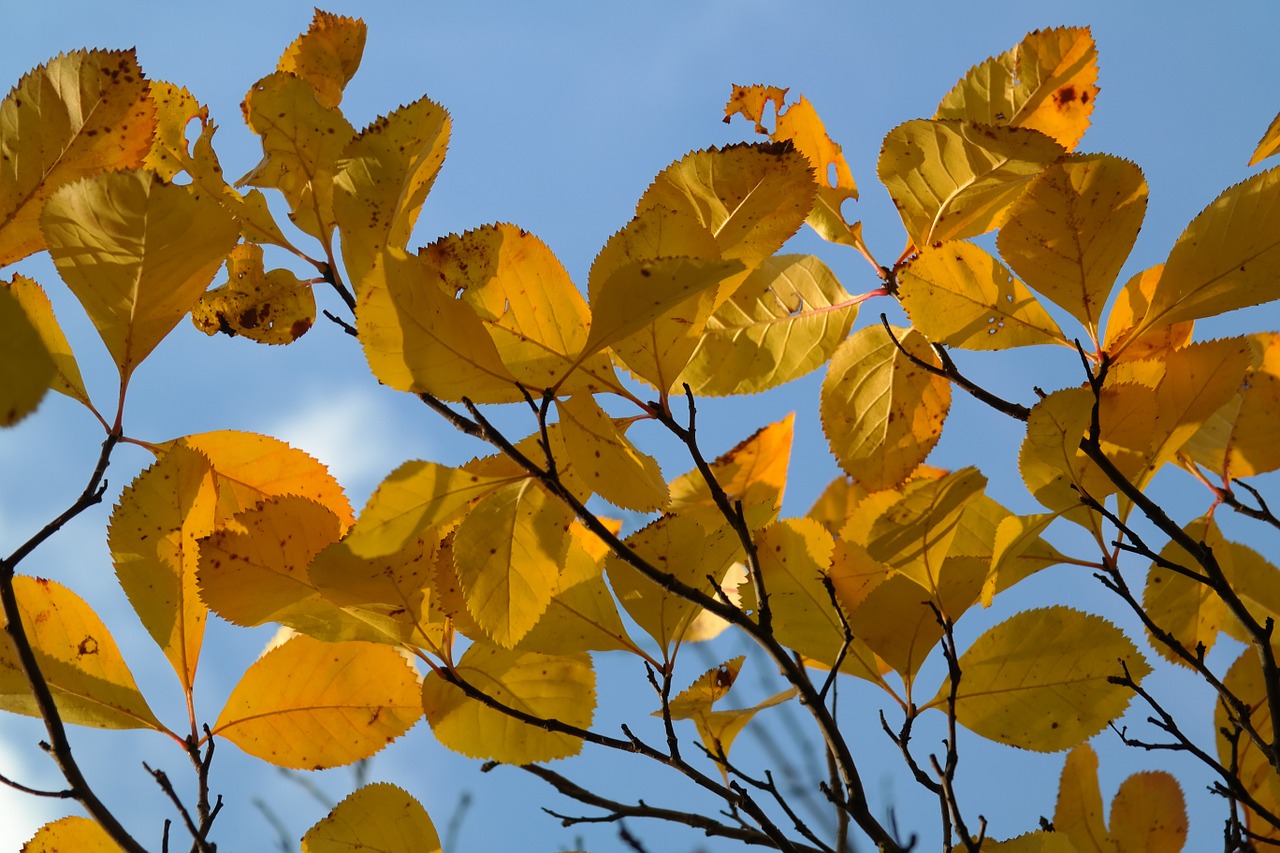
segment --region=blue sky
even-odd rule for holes
[[[1280,104],[1279,5],[1166,2],[1154,16],[1148,4],[1108,2],[865,3],[692,1],[681,3],[329,3],[327,10],[365,17],[370,31],[362,68],[348,89],[343,108],[357,127],[425,93],[451,110],[454,125],[449,157],[419,221],[415,244],[493,221],[511,221],[543,238],[580,284],[598,248],[630,217],[636,200],[657,172],[692,149],[749,138],[747,123],[721,124],[721,110],[733,83],[771,83],[811,99],[845,153],[863,196],[856,209],[872,251],[889,263],[901,250],[904,232],[873,169],[884,133],[906,119],[931,115],[939,99],[970,66],[1017,43],[1030,28],[1090,24],[1099,45],[1101,95],[1081,150],[1123,155],[1142,166],[1152,191],[1147,219],[1125,275],[1162,260],[1184,224],[1222,189],[1252,174],[1244,164]],[[254,430],[289,440],[331,465],[357,507],[390,468],[410,457],[456,463],[478,451],[413,402],[377,386],[350,340],[323,323],[292,347],[266,349],[241,340],[209,339],[185,323],[136,374],[126,421],[131,433],[153,441],[218,428]],[[255,165],[261,152],[240,119],[239,101],[312,17],[309,2],[173,3],[159,14],[152,3],[43,2],[6,8],[6,50],[0,53],[0,86],[64,49],[136,46],[148,76],[184,84],[212,110],[223,169],[236,177]],[[540,804],[573,809],[510,769],[479,777],[475,765],[439,750],[421,725],[372,765],[372,776],[397,781],[421,798],[442,829],[463,790],[473,798],[454,851],[572,848],[576,834],[537,812]],[[50,397],[34,417],[0,436],[0,549],[6,553],[64,507],[83,485],[101,438],[97,424],[68,400]],[[132,622],[105,553],[105,519],[118,491],[148,460],[126,447],[113,460],[109,498],[24,563],[22,571],[61,579],[104,612],[159,714],[182,718],[168,666]],[[729,448],[755,428],[797,410],[797,437],[786,511],[800,515],[836,471],[816,421],[817,375],[775,394],[707,404],[702,428],[714,453]],[[1024,832],[1051,810],[1062,757],[986,748],[970,737],[961,781],[969,780],[969,811],[989,815],[996,838]],[[180,773],[179,757],[157,738],[75,731],[75,743],[141,837],[156,844],[165,803],[138,766],[145,757]],[[270,797],[297,835],[324,812],[294,785],[225,747],[214,782],[228,797],[220,840],[230,849],[266,849],[269,829],[249,799]],[[997,499],[1020,511],[1034,510],[1012,461],[1022,431],[958,396],[935,465],[980,464]],[[935,846],[935,810],[907,781],[875,722],[875,694],[853,687],[844,703],[849,725],[866,730],[866,773],[878,810],[894,809],[901,826],[923,828],[924,850]],[[1117,618],[1121,612],[1088,577],[1059,568],[1000,607],[965,618],[961,643],[1020,607],[1059,601]],[[1069,353],[972,358],[965,368],[1026,403],[1033,383],[1050,389],[1078,381]],[[94,395],[105,400],[114,380],[100,343],[48,264],[38,259],[21,267],[49,289]],[[32,721],[0,717],[0,772],[38,786],[56,784]],[[216,628],[221,653],[204,661],[199,688],[211,716],[266,635]],[[1106,733],[1098,738],[1106,799],[1136,767],[1168,767],[1186,780],[1190,763],[1128,752]],[[650,795],[667,791],[665,777],[609,755],[563,769]],[[0,789],[0,850],[16,850],[40,822],[59,813]],[[876,287],[862,259],[803,235],[795,251],[817,251],[853,293]],[[1193,850],[1216,844],[1223,812],[1198,781],[1184,784],[1192,808]],[[1208,726],[1209,700],[1180,672],[1153,681],[1184,700],[1193,725]],[[1200,336],[1278,326],[1275,312],[1262,310],[1201,326]],[[659,850],[719,849],[691,833],[666,833],[633,824]],[[621,850],[613,829],[582,830],[587,850]],[[613,672],[605,658],[600,686],[635,684],[640,671]],[[318,781],[337,796],[351,784],[350,773],[332,770]],[[879,300],[865,306],[860,326],[886,309]],[[1179,517],[1198,515],[1203,499],[1196,493]],[[689,466],[674,457],[662,458],[669,476]],[[714,662],[690,660],[689,677]],[[1157,481],[1194,490],[1185,478]]]

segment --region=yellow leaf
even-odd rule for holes
[[[1060,606],[1023,611],[981,635],[959,659],[962,673],[955,706],[958,722],[985,738],[1026,749],[1049,752],[1075,747],[1103,729],[1107,722],[1120,716],[1133,695],[1129,688],[1107,682],[1109,677],[1121,675],[1119,660],[1124,660],[1134,681],[1140,682],[1150,669],[1131,641],[1105,619]],[[945,683],[930,704],[936,706],[945,702],[950,687]]]
[[[710,596],[715,596],[717,587],[708,578],[715,578],[717,584],[733,562],[741,558],[741,545],[730,527],[724,526],[716,530],[706,529],[696,521],[683,515],[670,515],[662,517],[626,538],[625,543],[651,566]],[[702,608],[650,580],[616,555],[609,555],[605,563],[610,582],[619,601],[639,626],[665,648],[681,641]]]
[[[377,256],[369,274],[358,287],[357,324],[365,355],[376,378],[393,389],[415,393],[427,393],[447,401],[459,402],[464,396],[476,403],[509,402],[524,400],[475,308],[443,290],[439,271],[430,267],[423,259],[392,250]]]
[[[1103,821],[1103,807],[1097,772],[1098,762],[1096,754],[1087,743],[1074,748],[1067,756],[1061,776],[1053,821],[1054,831],[1069,837],[1078,853],[1114,853]]]
[[[319,639],[334,642],[349,640],[386,641],[385,636],[325,597],[311,581],[307,569],[314,556],[340,536],[340,521],[330,509],[306,498],[289,495],[271,498],[235,516],[235,527],[219,530],[201,540],[198,579],[201,599],[215,612],[234,624],[251,627],[274,621]]]
[[[140,620],[170,662],[185,690],[191,690],[201,649],[208,612],[197,591],[196,575],[199,558],[198,540],[214,531],[217,496],[211,462],[202,453],[182,445],[168,450],[126,488],[112,514],[108,530],[108,543],[119,582]]]
[[[594,674],[588,654],[556,656],[509,650],[479,642],[472,645],[453,669],[459,678],[479,689],[500,704],[539,719],[552,719],[584,729],[591,725],[596,703]],[[437,740],[447,748],[470,757],[514,764],[548,761],[578,754],[583,743],[578,738],[529,724],[471,698],[435,671],[423,679],[422,700],[426,718]]]
[[[192,319],[197,328],[211,336],[220,332],[233,336],[240,335],[265,344],[288,344],[296,340],[314,324],[316,314],[315,299],[310,286],[302,282],[290,271],[282,269],[265,272],[261,246],[250,243],[241,243],[234,248],[227,259],[228,281],[203,295],[192,309]]]
[[[734,84],[730,97],[724,109],[724,123],[729,123],[735,114],[740,114],[746,119],[754,123],[756,132],[762,134],[769,133],[763,124],[763,116],[766,105],[772,102],[775,112],[782,110],[785,97],[789,89],[757,84],[746,86]]]
[[[489,637],[503,647],[512,648],[534,625],[550,603],[567,543],[567,532],[572,516],[567,506],[529,479],[505,485],[487,495],[469,510],[456,530],[453,546],[454,560],[469,610]]]
[[[0,161],[0,267],[46,248],[39,224],[45,201],[61,186],[100,172],[138,167],[147,153],[156,122],[154,105],[148,95],[148,83],[138,65],[134,51],[81,50],[61,55],[25,75],[0,105],[0,148],[7,153]]]
[[[375,850],[381,853],[441,853],[442,847],[436,830],[427,812],[415,799],[402,789],[389,783],[373,783],[356,790],[331,809],[327,816],[308,830],[301,840],[301,853],[348,853],[355,850]]]
[[[1148,188],[1140,168],[1128,161],[1108,155],[1072,155],[1050,166],[1034,179],[1013,207],[997,241],[1001,256],[1031,287],[1080,321],[1092,335],[1098,331],[1104,305],[1142,226],[1147,204]]]
[[[1172,775],[1161,770],[1133,774],[1125,779],[1112,802],[1110,817],[1110,834],[1117,853],[1176,853],[1184,848],[1187,839],[1188,823],[1185,802],[1180,786]]]
[[[246,121],[253,132],[261,137],[264,155],[259,164],[237,182],[237,186],[247,185],[279,189],[288,203],[291,219],[300,229],[328,245],[335,225],[334,206],[334,181],[340,155],[357,133],[337,108],[323,105],[309,82],[291,73],[276,72],[258,81],[246,96],[243,106]]]
[[[1280,570],[1251,548],[1235,542],[1226,542],[1228,553],[1215,552],[1233,590],[1256,620],[1263,625],[1269,617],[1280,621]],[[1248,644],[1253,640],[1243,626],[1233,615],[1228,614],[1222,626],[1225,633],[1240,642]]]
[[[21,853],[61,853],[74,850],[78,853],[122,853],[123,849],[111,839],[96,821],[85,817],[69,816],[43,825],[37,832],[21,849]]]
[[[1088,127],[1098,89],[1096,82],[1098,72],[1096,46],[1088,28],[1062,28],[1033,31],[1017,46],[972,68],[940,103],[936,118],[968,119],[979,123],[1036,129],[1055,139],[1068,150],[1074,149]]]
[[[1151,304],[1139,326],[1140,332],[1165,327],[1173,323],[1221,314],[1235,309],[1261,304],[1277,297],[1273,283],[1280,264],[1280,188],[1280,169],[1271,169],[1226,190],[1190,222],[1173,247],[1151,298]]]
[[[983,853],[1080,853],[1068,837],[1062,833],[1040,830],[1002,841],[984,840],[981,847]]]
[[[450,530],[439,543],[433,562],[431,588],[434,606],[448,619],[448,627],[452,631],[474,640],[488,640],[486,633],[475,620],[467,608],[466,597],[458,575],[453,553],[454,532]]]
[[[850,296],[827,266],[814,256],[780,255],[765,259],[754,269],[729,299],[712,314],[680,379],[700,395],[722,395],[760,392],[803,376],[827,361],[852,328],[861,299]]]
[[[342,242],[342,253],[349,280],[358,287],[373,265],[373,259],[388,246],[404,251],[423,203],[443,163],[452,125],[447,111],[425,97],[393,111],[364,129],[342,152],[334,182],[334,207]]]
[[[116,643],[96,613],[77,595],[54,581],[19,575],[13,581],[26,634],[64,722],[107,729],[149,728],[165,732],[141,695]],[[0,708],[29,716],[40,716],[11,640],[6,633],[0,644]]]
[[[1280,812],[1280,777],[1265,754],[1247,733],[1239,733],[1238,746],[1234,747],[1228,735],[1236,732],[1238,723],[1233,712],[1229,713],[1224,702],[1216,703],[1214,717],[1218,759],[1224,767],[1236,767],[1240,783],[1264,809],[1274,815]],[[1249,711],[1249,721],[1256,732],[1269,733],[1273,725],[1268,698],[1269,689],[1264,677],[1257,652],[1247,648],[1232,665],[1223,679],[1225,689],[1242,701]],[[1246,828],[1265,839],[1280,840],[1280,830],[1242,803],[1241,808]]]
[[[418,253],[431,278],[438,278],[440,288],[449,296],[456,295],[475,310],[493,341],[502,362],[515,379],[534,391],[560,386],[566,393],[614,380],[607,357],[577,358],[587,341],[591,317],[587,305],[557,258],[545,244],[532,234],[509,224],[497,224],[442,238]]]
[[[860,328],[835,351],[822,384],[820,417],[831,449],[842,468],[869,492],[896,486],[921,463],[938,440],[950,403],[950,382],[913,364],[879,324]],[[922,360],[938,364],[921,333],[895,328],[892,332],[906,350]]]
[[[9,282],[0,281],[0,286],[6,289],[14,297],[52,358],[55,370],[50,388],[84,404],[88,408],[93,409],[76,361],[69,344],[53,312],[52,304],[39,284],[28,277],[18,274]],[[13,380],[14,387],[20,381],[31,382],[30,373],[40,374],[38,370],[33,371],[27,367],[21,380]],[[0,339],[11,340],[16,344],[21,338],[17,334],[0,336]]]
[[[1254,151],[1247,165],[1252,166],[1273,155],[1280,149],[1280,115],[1277,115],[1271,122]]]
[[[1114,492],[1114,486],[1078,449],[1088,429],[1094,397],[1088,388],[1069,388],[1052,393],[1034,405],[1027,422],[1027,433],[1020,450],[1019,467],[1027,488],[1041,504],[1092,530],[1100,529],[1097,514],[1082,508],[1080,498],[1082,492],[1100,500]]]
[[[193,306],[236,241],[239,229],[235,221],[213,197],[192,192],[186,187],[165,183],[152,172],[111,172],[62,187],[46,203],[41,223],[49,251],[62,277],[85,308],[125,379]]]
[[[333,14],[316,9],[310,29],[300,36],[286,49],[277,66],[278,71],[291,73],[307,81],[315,90],[317,98],[325,107],[334,108],[340,103],[343,90],[358,68],[365,44],[367,27],[362,20]]]
[[[1154,329],[1134,336],[1147,312],[1150,301],[1165,266],[1160,264],[1133,275],[1120,291],[1107,321],[1104,348],[1114,361],[1123,355],[1126,360],[1138,360],[1160,355],[1182,347],[1191,341],[1194,321],[1185,321]]]
[[[794,414],[790,414],[783,419],[760,429],[710,464],[711,472],[728,499],[731,507],[738,502],[742,503],[744,519],[751,530],[763,527],[774,520],[781,509],[794,431]],[[697,521],[708,531],[715,531],[725,524],[726,520],[714,501],[709,487],[701,472],[695,468],[673,480],[670,485],[671,499],[669,511]]]
[[[981,235],[1000,226],[1006,221],[1011,205],[1024,190],[1027,183],[1065,152],[1060,145],[1037,131],[977,124],[958,120],[913,120],[898,126],[886,136],[876,171],[896,204],[911,241],[918,249],[944,241]]]
[[[899,274],[899,295],[915,329],[935,343],[969,349],[982,350],[1004,349],[1035,344],[1066,343],[1064,334],[1027,287],[1013,276],[997,259],[978,246],[964,241],[954,241],[926,248]]]
[[[1280,469],[1280,444],[1274,441],[1274,414],[1280,406],[1280,333],[1260,333],[1251,337],[1262,349],[1260,360],[1246,371],[1238,394],[1212,416],[1181,449],[1193,459],[1226,479],[1252,476]]]
[[[1152,562],[1148,571],[1142,606],[1154,622],[1195,655],[1200,645],[1206,651],[1212,648],[1227,616],[1226,603],[1206,585]],[[1209,546],[1229,578],[1231,552],[1212,516],[1202,516],[1182,528],[1193,540]],[[1160,552],[1161,558],[1200,575],[1204,573],[1198,562],[1175,542],[1169,541]],[[1162,643],[1153,641],[1153,647],[1166,659],[1188,666],[1187,662],[1172,652]]]
[[[54,359],[23,306],[7,286],[0,286],[0,426],[11,426],[34,411],[58,375]]]
[[[704,745],[711,754],[727,756],[733,742],[741,731],[759,711],[785,703],[797,695],[798,689],[793,687],[776,694],[749,708],[710,711],[694,719]],[[720,766],[721,774],[727,783],[728,777],[727,768]]]
[[[370,757],[411,728],[421,715],[418,674],[400,653],[387,646],[356,642],[328,643],[299,634],[253,663],[232,691],[213,728],[213,735],[224,737],[249,754],[282,768],[317,769],[339,766]]]
[[[593,396],[585,393],[557,400],[561,429],[569,458],[588,487],[616,506],[639,512],[650,512],[665,506],[669,499],[668,486],[655,459],[637,449],[627,438],[623,428],[602,410]]]
[[[746,656],[738,656],[709,670],[698,678],[688,687],[668,702],[668,709],[672,719],[692,719],[706,712],[731,689],[736,680]],[[663,716],[663,711],[659,709],[650,715],[659,717]]]
[[[805,517],[816,519],[830,532],[834,535],[839,533],[849,515],[850,511],[867,493],[850,478],[842,475],[832,480],[815,501]]]
[[[1058,516],[1057,512],[1022,516],[1008,514],[999,520],[991,546],[990,569],[981,594],[983,607],[989,607],[995,594],[1009,588],[1034,573],[1055,563],[1063,562],[1068,559],[1039,536]]]
[[[294,495],[310,499],[328,508],[338,517],[344,531],[354,520],[351,508],[340,485],[324,465],[306,453],[272,437],[230,430],[221,430],[181,437],[173,443],[197,450],[209,460],[213,468],[218,494],[216,526],[225,526],[237,514],[268,498],[283,495]]]

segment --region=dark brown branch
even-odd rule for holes
[[[153,777],[161,789],[176,808],[193,840],[193,850],[202,853],[215,853],[215,847],[204,838],[200,828],[196,824],[176,793],[166,773],[162,770],[152,768],[144,762],[143,766]]]

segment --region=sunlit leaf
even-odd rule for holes
[[[98,615],[81,598],[57,582],[19,575],[12,580],[30,645],[64,722],[107,729],[149,728],[164,731],[142,696],[115,642]],[[6,634],[0,642],[0,707],[9,712],[41,717],[11,640]]]
[[[78,853],[124,853],[122,849],[97,822],[89,818],[78,816],[69,816],[44,824],[21,849],[20,853],[61,853],[74,850]]]
[[[1132,774],[1122,782],[1112,802],[1110,817],[1110,836],[1118,853],[1176,853],[1184,848],[1188,832],[1188,820],[1185,802],[1180,785],[1171,774],[1159,770]]]
[[[1114,491],[1114,486],[1079,450],[1079,443],[1088,430],[1094,398],[1088,388],[1069,388],[1052,393],[1034,405],[1027,422],[1027,433],[1019,453],[1019,465],[1022,477],[1028,489],[1042,505],[1092,529],[1096,527],[1095,514],[1085,515],[1081,503],[1081,492],[1100,500]]]
[[[125,379],[192,307],[235,242],[239,230],[235,220],[212,197],[161,181],[154,173],[119,171],[93,177],[62,187],[45,205],[41,225],[57,270],[88,313]]]
[[[1040,131],[1055,139],[1068,150],[1073,149],[1086,131],[1099,89],[1096,85],[1098,71],[1096,46],[1088,28],[1061,27],[1029,33],[1019,45],[970,69],[941,102],[936,117],[973,120],[985,124],[1030,128]]]
[[[23,306],[7,286],[0,286],[0,426],[11,426],[34,411],[58,375],[54,358]]]
[[[342,242],[343,260],[350,280],[358,287],[372,266],[374,258],[387,246],[407,250],[409,238],[423,203],[442,166],[451,130],[451,120],[446,110],[425,97],[397,109],[365,128],[342,152],[334,182],[334,207]]]
[[[1075,317],[1093,333],[1099,328],[1103,308],[1141,228],[1146,209],[1148,188],[1140,168],[1128,161],[1108,155],[1076,155],[1049,166],[1034,180],[1013,207],[997,241],[1001,255],[1026,284]]]
[[[192,687],[203,640],[207,610],[198,593],[195,579],[199,558],[198,540],[214,531],[217,494],[212,467],[207,457],[190,447],[178,446],[166,451],[157,462],[142,472],[123,492],[108,527],[108,543],[119,582],[145,628],[173,666],[185,690]]]
[[[592,491],[619,507],[640,512],[654,511],[665,505],[669,498],[669,490],[657,461],[636,448],[626,436],[620,424],[608,416],[591,395],[580,394],[556,401],[566,449],[580,476]]]
[[[316,304],[311,287],[286,269],[264,270],[262,247],[252,243],[241,243],[232,250],[227,259],[228,281],[203,294],[192,310],[192,319],[197,328],[211,336],[220,332],[233,336],[240,335],[261,343],[274,344],[290,344],[307,332],[316,320]]]
[[[1260,346],[1261,352],[1258,362],[1246,370],[1238,394],[1212,416],[1181,449],[1194,460],[1226,478],[1243,478],[1280,469],[1280,443],[1274,442],[1274,416],[1280,405],[1280,333],[1262,333],[1250,337]]]
[[[1238,715],[1222,701],[1215,706],[1213,726],[1216,733],[1217,757],[1222,766],[1236,769],[1241,784],[1261,807],[1274,815],[1280,812],[1280,779],[1265,753],[1248,734],[1240,730]],[[1269,733],[1272,728],[1268,685],[1257,654],[1253,649],[1246,649],[1232,665],[1223,679],[1224,688],[1240,700],[1248,711],[1248,722],[1257,733]],[[1243,803],[1241,808],[1246,828],[1266,839],[1280,840],[1280,830]]]
[[[279,60],[276,70],[291,73],[307,81],[315,89],[318,100],[326,107],[337,107],[341,100],[343,90],[358,68],[365,44],[367,27],[362,20],[316,10],[309,30],[293,41]]]
[[[820,409],[824,433],[840,466],[861,486],[872,492],[897,485],[922,462],[939,438],[950,403],[950,383],[912,363],[881,325],[870,325],[854,333],[835,352],[822,385]],[[892,331],[904,349],[927,363],[938,363],[921,333],[896,328]]]
[[[539,720],[551,719],[583,729],[591,725],[596,704],[595,679],[588,654],[554,656],[508,650],[480,642],[471,646],[453,669],[459,678],[474,686],[498,703]],[[436,739],[449,749],[474,758],[487,759],[509,764],[522,764],[552,760],[578,754],[583,743],[579,738],[522,721],[467,696],[462,689],[446,681],[443,675],[433,672],[423,680],[422,702],[428,722]]]
[[[1228,550],[1225,554],[1215,552],[1233,590],[1253,617],[1263,626],[1269,617],[1280,622],[1280,570],[1255,550],[1236,542],[1225,542]],[[1240,642],[1248,644],[1253,642],[1253,638],[1236,617],[1229,613],[1222,626],[1225,633]]]
[[[724,492],[731,508],[739,501],[742,505],[744,519],[751,530],[762,527],[774,520],[781,508],[786,481],[794,430],[794,414],[762,428],[711,463],[710,469],[714,478]],[[701,472],[696,468],[670,481],[671,496],[670,511],[697,521],[710,531],[718,530],[726,521],[721,509],[716,506],[710,488]]]
[[[381,853],[441,853],[442,847],[436,830],[428,814],[419,802],[402,789],[389,783],[374,783],[358,789],[332,808],[327,816],[308,830],[301,840],[301,853],[348,853],[361,850],[372,850]]]
[[[959,659],[962,673],[955,710],[959,722],[971,731],[995,741],[1037,751],[1050,752],[1075,747],[1102,729],[1107,722],[1120,716],[1133,694],[1129,688],[1108,682],[1109,677],[1122,675],[1120,661],[1124,661],[1132,678],[1138,683],[1151,670],[1130,640],[1105,619],[1060,606],[1023,611],[981,635]],[[944,683],[931,705],[943,703],[950,687]]]
[[[1139,331],[1164,268],[1161,264],[1134,274],[1120,290],[1107,321],[1104,348],[1115,359],[1138,360],[1158,356],[1186,345],[1191,339],[1194,323],[1190,320],[1160,327],[1144,332]]]
[[[1201,646],[1205,651],[1212,648],[1227,616],[1226,603],[1207,585],[1153,562],[1148,571],[1143,597],[1143,607],[1153,621],[1194,655]],[[1216,558],[1230,577],[1229,565],[1231,553],[1216,523],[1211,516],[1203,516],[1184,526],[1183,530],[1193,541],[1202,542],[1212,549]],[[1161,550],[1160,559],[1182,567],[1187,571],[1202,576],[1205,572],[1198,562],[1172,539]],[[1187,662],[1160,642],[1153,640],[1152,646],[1166,659],[1189,666]]]
[[[912,243],[919,249],[943,241],[976,236],[1000,227],[1007,218],[1010,206],[1044,167],[1065,153],[1061,145],[1033,130],[977,124],[959,120],[913,120],[898,126],[886,136],[876,170],[895,203]]]
[[[1113,849],[1104,822],[1104,813],[1097,772],[1098,762],[1097,755],[1087,743],[1072,749],[1066,758],[1061,775],[1053,822],[1055,832],[1066,835],[1079,853],[1112,853]]]
[[[868,494],[848,476],[843,475],[831,480],[805,516],[819,521],[833,535],[838,534],[845,524],[850,509]]]
[[[1057,513],[1046,513],[1018,516],[1009,513],[999,520],[991,546],[992,550],[989,572],[982,591],[982,602],[984,607],[990,606],[995,594],[1010,587],[1043,568],[1067,560],[1064,556],[1040,537],[1046,528],[1059,517]]]
[[[44,204],[61,186],[100,172],[139,167],[148,150],[156,123],[155,108],[148,94],[148,83],[138,65],[134,51],[81,50],[63,54],[23,76],[0,105],[0,147],[6,154],[0,161],[0,267],[46,248],[39,224]]]
[[[1270,124],[1255,149],[1248,163],[1249,166],[1253,166],[1280,151],[1280,115],[1277,115]]]
[[[939,590],[942,565],[958,532],[960,519],[967,506],[980,496],[987,479],[974,468],[965,468],[941,478],[913,480],[902,488],[902,496],[873,523],[867,542],[868,553],[879,562],[908,576],[924,589],[935,593]]]
[[[213,728],[213,734],[227,739],[249,754],[282,768],[315,769],[344,765],[371,756],[407,731],[421,716],[418,678],[412,666],[392,647],[359,642],[329,643],[299,635],[263,655],[250,667],[232,691]]]
[[[54,375],[48,387],[93,408],[71,348],[54,314],[50,300],[38,283],[24,275],[15,275],[10,282],[0,281],[0,289],[5,289],[14,297],[51,357],[54,365]],[[21,383],[34,381],[30,374],[40,375],[40,371],[29,366],[23,369],[23,377],[11,380],[13,388]],[[17,346],[24,338],[19,333],[2,335],[0,339]],[[7,357],[0,362],[15,363],[20,359]]]
[[[1065,343],[1065,337],[1057,324],[1041,306],[1033,293],[994,257],[978,246],[964,241],[953,241],[923,249],[915,260],[899,273],[899,295],[915,329],[935,343],[974,350],[996,350],[1036,344]]]
[[[680,381],[689,383],[695,395],[719,395],[761,392],[804,375],[826,362],[851,330],[861,299],[850,296],[827,266],[814,256],[777,255],[763,261],[709,319]]]

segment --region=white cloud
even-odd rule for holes
[[[0,785],[0,850],[19,850],[35,833],[41,825],[65,813],[66,804],[62,801],[39,798],[19,792],[5,785]],[[29,777],[30,768],[17,752],[0,738],[0,772],[17,782],[36,785]]]

